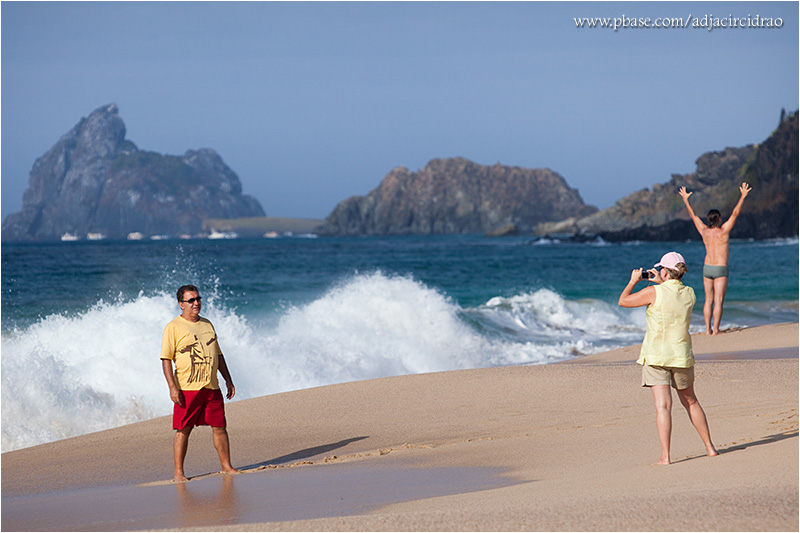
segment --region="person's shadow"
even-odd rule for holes
[[[786,439],[798,437],[798,430],[790,430],[785,432],[764,437],[760,439],[753,441],[718,449],[719,455],[740,451],[748,448],[754,446],[769,444],[781,441]],[[699,455],[672,462],[674,463],[678,463],[706,457],[706,455]]]
[[[322,445],[301,450],[279,457],[265,461],[237,468],[243,471],[253,470],[271,465],[280,465],[294,462],[330,452],[343,447],[351,443],[370,438],[367,436],[362,436],[344,440],[334,443]]]
[[[785,432],[764,437],[758,440],[740,444],[728,447],[721,450],[718,450],[720,454],[743,450],[750,447],[755,446],[773,443],[790,438],[798,437],[798,430],[790,431]]]

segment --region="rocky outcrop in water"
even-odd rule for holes
[[[168,234],[194,234],[201,232],[204,219],[264,216],[264,211],[256,199],[242,194],[240,179],[212,149],[189,150],[182,156],[174,156],[139,150],[133,142],[125,139],[126,129],[115,104],[99,108],[83,119],[46,153],[35,161],[29,177],[29,187],[24,193],[22,211],[7,216],[2,225],[2,240],[7,241],[42,241],[58,239],[66,233],[78,236],[93,234],[122,239],[132,232],[138,232],[146,236]]]
[[[730,237],[763,239],[798,236],[798,113],[787,116],[783,113],[778,127],[762,144],[707,153],[698,158],[696,171],[686,175],[673,175],[669,182],[638,191],[618,201],[614,206],[585,217],[573,217],[554,223],[544,223],[537,226],[535,233],[541,236],[582,240],[601,238],[608,241],[630,241],[635,240],[668,241],[699,240],[699,234],[689,218],[678,192],[681,185],[693,192],[690,200],[695,213],[703,219],[709,209],[720,209],[724,220],[728,218],[740,195],[739,187],[743,181],[749,183],[752,187],[742,210]]]
[[[567,216],[585,216],[595,212],[598,208],[584,204],[577,190],[570,188],[562,177],[548,169],[527,169],[500,165],[482,166],[463,158],[433,159],[421,170],[414,172],[400,166],[387,174],[380,185],[366,196],[353,197],[338,204],[316,232],[325,235],[436,234],[485,233],[502,228],[504,233],[529,232],[538,223],[550,220],[560,220]]]

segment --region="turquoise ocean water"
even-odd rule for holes
[[[644,309],[624,310],[615,304],[633,268],[652,266],[665,251],[678,250],[688,259],[690,271],[683,280],[699,294],[691,331],[703,331],[701,269],[705,250],[701,243],[568,243],[474,236],[306,238],[114,242],[107,241],[2,245],[2,452],[169,414],[171,407],[159,360],[161,332],[166,323],[179,313],[174,294],[179,285],[192,282],[202,290],[204,315],[214,323],[237,388],[236,400],[334,383],[404,374],[502,365],[546,364],[640,342],[644,334]],[[731,243],[731,277],[722,328],[743,327],[798,320],[798,239]]]

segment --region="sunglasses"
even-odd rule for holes
[[[203,297],[197,296],[199,297],[189,299],[187,300],[183,300],[180,302],[184,303],[188,303],[193,304],[196,300],[199,304],[201,302],[202,298]]]

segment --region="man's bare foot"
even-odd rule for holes
[[[664,466],[669,465],[671,464],[669,459],[665,459],[661,458],[658,462],[652,464],[652,466]]]
[[[240,473],[240,471],[232,467],[228,468],[230,469],[225,469],[221,470],[221,473],[225,475],[236,475]]]
[[[711,450],[707,450],[707,456],[710,457],[718,456],[719,454],[717,450],[713,448]]]
[[[187,477],[184,476],[186,475],[180,474],[176,474],[173,479],[174,484],[175,483],[182,483],[187,482],[189,481]]]

